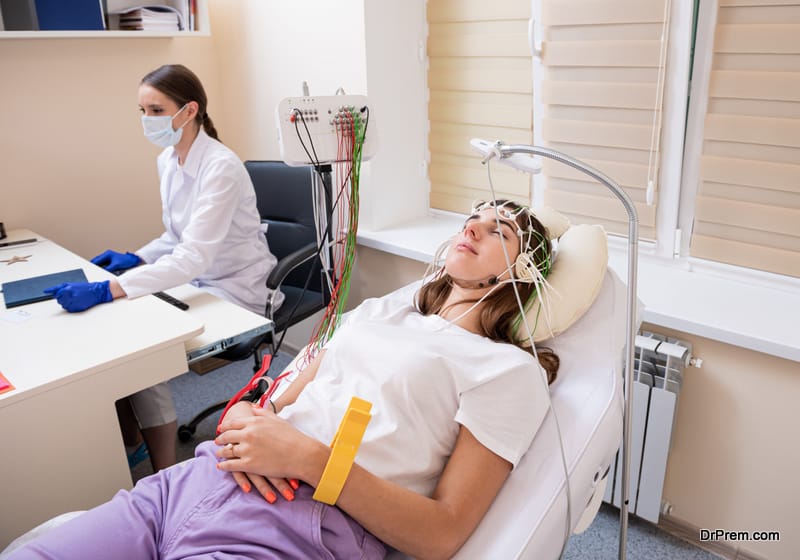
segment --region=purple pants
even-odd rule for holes
[[[295,493],[295,501],[288,502],[280,497],[271,505],[255,490],[245,494],[235,483],[231,475],[216,469],[215,444],[209,441],[198,445],[195,458],[141,480],[132,491],[120,491],[111,500],[57,527],[12,553],[9,560],[36,559],[82,560],[106,558],[141,560],[148,559],[258,559],[271,560],[324,558],[331,560],[384,558],[385,549],[382,543],[339,509],[312,500],[313,489],[303,484]]]

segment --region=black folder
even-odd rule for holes
[[[0,13],[5,31],[18,31],[39,30],[35,0],[0,0]]]
[[[6,308],[10,308],[46,300],[55,296],[44,293],[44,289],[66,282],[88,282],[83,269],[74,269],[25,279],[3,283],[2,288]]]

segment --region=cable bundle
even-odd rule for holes
[[[363,150],[369,118],[369,109],[365,106],[359,109],[351,107],[341,107],[330,123],[335,127],[338,146],[334,170],[336,193],[326,193],[330,187],[322,174],[323,162],[318,161],[316,149],[303,112],[294,108],[292,117],[299,140],[309,160],[313,165],[327,196],[319,198],[319,193],[315,192],[315,219],[317,226],[317,254],[322,261],[325,278],[331,297],[322,319],[315,328],[303,354],[297,359],[296,366],[299,371],[303,370],[332,336],[339,324],[349,292],[350,281],[355,255],[358,222],[360,170]],[[262,367],[253,377],[229,402],[219,420],[220,425],[229,407],[244,398],[263,405],[273,394],[282,380],[293,372],[287,371],[279,375],[271,385],[265,380],[271,357],[265,355]],[[298,123],[302,123],[309,145],[304,142]],[[327,207],[325,200],[333,200],[330,213],[326,213]],[[285,336],[285,330],[275,348],[276,354]],[[311,271],[305,285],[305,290],[311,281]],[[321,220],[320,216],[325,216],[325,223]]]
[[[338,147],[334,172],[337,189],[333,210],[330,216],[333,223],[328,225],[327,231],[331,233],[332,240],[330,256],[332,267],[325,267],[326,277],[331,295],[331,299],[321,320],[315,329],[303,355],[298,362],[298,368],[303,369],[331,337],[339,324],[349,292],[351,275],[355,256],[359,208],[359,190],[361,161],[369,116],[369,109],[365,106],[359,110],[351,106],[341,108],[332,120],[336,131]],[[329,273],[331,269],[334,274],[332,278]]]

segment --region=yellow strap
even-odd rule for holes
[[[330,505],[335,504],[347,479],[368,423],[371,418],[370,410],[373,404],[353,396],[331,444],[331,452],[319,483],[313,495],[313,499]]]

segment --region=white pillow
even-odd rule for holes
[[[546,227],[551,240],[560,238],[567,230],[570,226],[570,222],[567,217],[550,207],[542,207],[535,209],[531,209],[535,217]]]
[[[545,304],[543,308],[537,298],[533,303],[526,316],[535,342],[540,342],[556,336],[568,328],[586,312],[599,293],[608,264],[608,249],[606,232],[601,225],[569,225],[568,219],[551,208],[533,210],[538,219],[547,227],[552,239],[558,238],[554,261],[547,279],[550,289],[545,291]],[[516,334],[524,345],[529,345],[527,331],[521,322]]]

